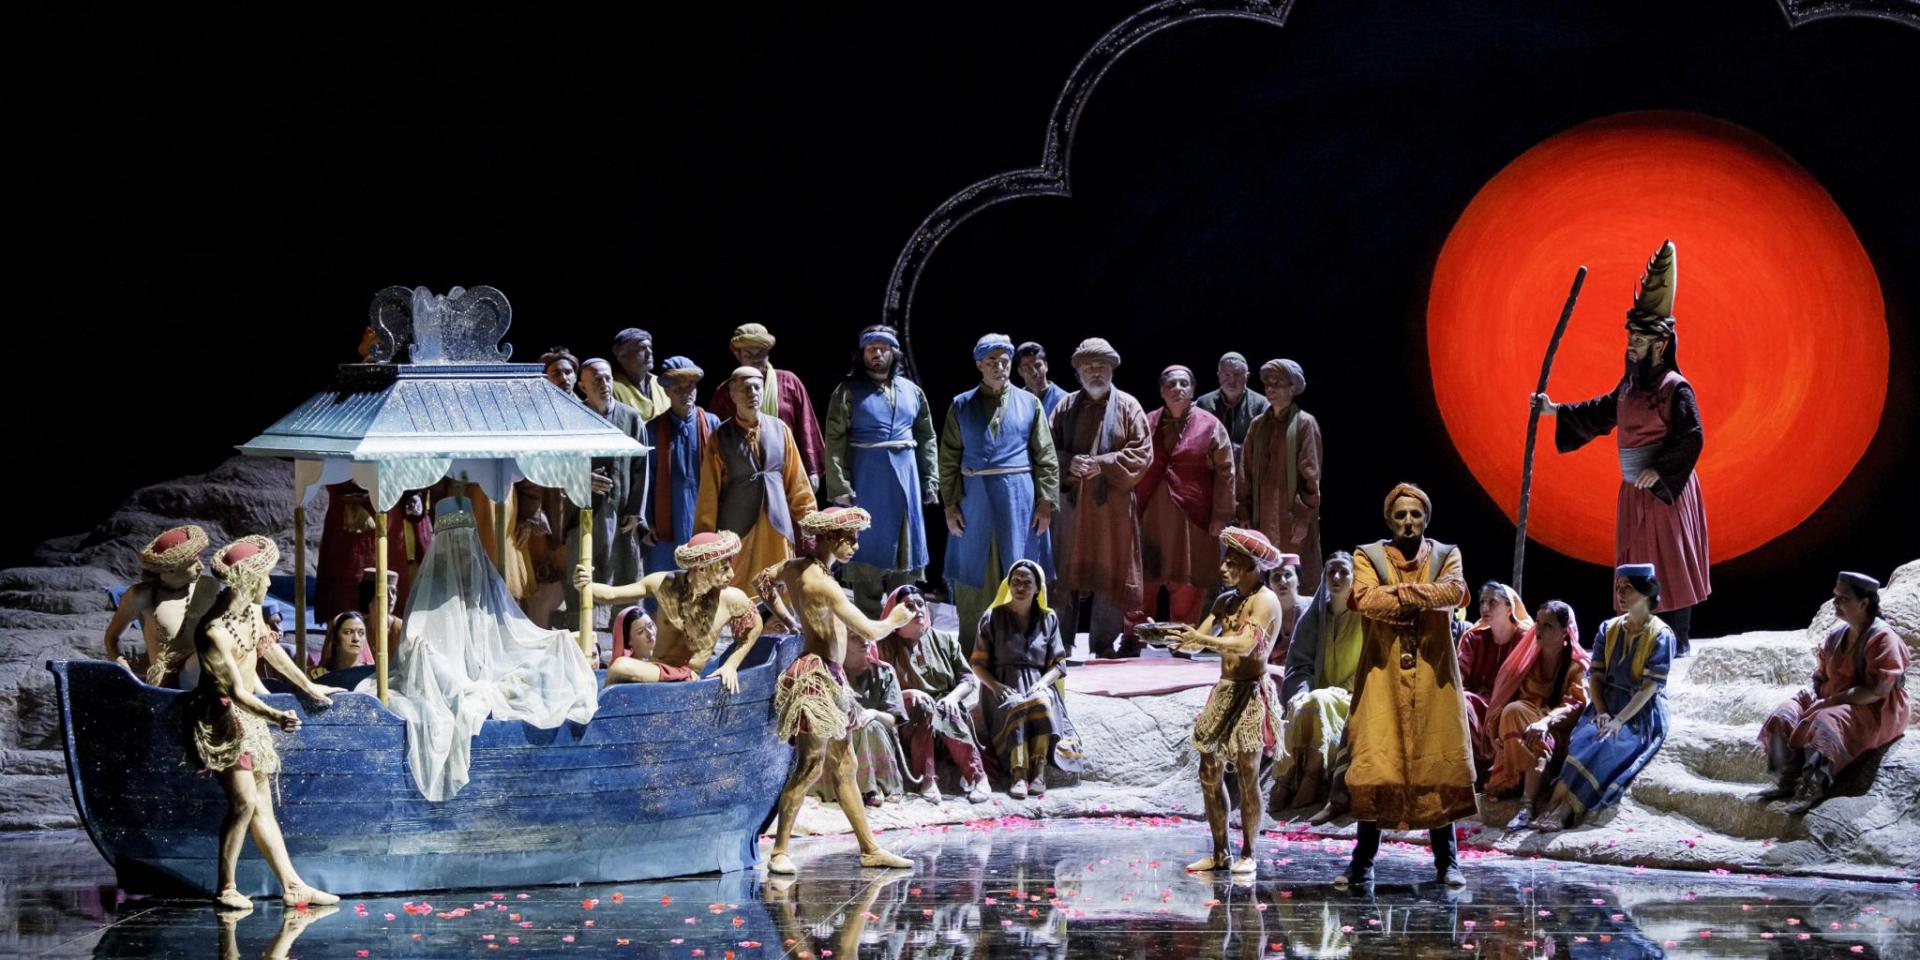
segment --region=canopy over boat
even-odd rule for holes
[[[386,609],[385,516],[406,491],[427,487],[450,475],[478,484],[498,504],[520,478],[560,490],[586,514],[592,506],[591,463],[596,458],[644,456],[649,448],[612,425],[577,398],[545,381],[542,365],[509,363],[512,345],[503,343],[513,315],[506,297],[493,287],[455,288],[444,295],[396,286],[379,291],[369,309],[369,328],[374,338],[366,363],[340,365],[333,387],[310,398],[239,449],[245,455],[294,459],[295,567],[304,574],[305,506],[321,486],[350,479],[369,493],[376,510],[376,609]],[[381,699],[386,700],[386,618],[374,618],[373,629]],[[304,664],[306,650],[304,576],[296,576],[296,658]],[[590,648],[591,602],[582,592],[580,644]],[[580,556],[591,556],[590,545],[582,542]],[[499,530],[495,542],[505,543],[507,531]],[[591,524],[583,517],[582,537]]]

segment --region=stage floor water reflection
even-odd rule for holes
[[[740,875],[606,886],[429,892],[403,897],[349,898],[333,911],[291,911],[265,900],[243,917],[222,917],[203,903],[119,897],[106,867],[81,834],[35,834],[0,838],[0,884],[6,891],[0,955],[103,958],[248,957],[352,958],[546,956],[752,960],[758,958],[1399,957],[1637,957],[1641,956],[1920,957],[1920,884],[1772,878],[1631,869],[1496,857],[1468,861],[1469,888],[1449,892],[1433,884],[1424,849],[1389,849],[1371,898],[1336,890],[1327,882],[1345,861],[1347,842],[1267,837],[1257,883],[1241,884],[1183,873],[1207,842],[1199,824],[1112,819],[1039,823],[1018,820],[885,834],[889,846],[917,861],[916,872],[862,870],[849,839],[828,837],[795,845],[803,875],[793,882]]]

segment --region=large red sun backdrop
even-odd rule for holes
[[[1707,440],[1699,466],[1714,562],[1731,559],[1791,530],[1824,502],[1865,452],[1879,421],[1886,393],[1889,349],[1882,294],[1870,261],[1846,218],[1819,183],[1779,148],[1751,131],[1697,114],[1648,111],[1603,118],[1565,131],[1527,150],[1482,188],[1451,230],[1436,264],[1428,308],[1428,350],[1438,406],[1451,439],[1479,483],[1512,518],[1517,514],[1529,393],[1576,267],[1584,262],[1590,272],[1554,366],[1548,392],[1557,402],[1584,400],[1612,389],[1623,373],[1625,314],[1647,258],[1669,237],[1677,245],[1676,323],[1679,363],[1698,395]],[[1568,456],[1554,452],[1552,419],[1542,417],[1529,520],[1529,538],[1582,560],[1612,564],[1618,468],[1614,440],[1607,436]]]

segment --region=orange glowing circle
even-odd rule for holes
[[[1524,152],[1483,187],[1451,230],[1436,264],[1428,308],[1428,350],[1437,400],[1447,431],[1475,478],[1512,519],[1517,515],[1529,394],[1575,271],[1584,262],[1590,272],[1552,370],[1548,393],[1558,402],[1583,400],[1609,391],[1623,374],[1626,314],[1646,260],[1667,237],[1677,245],[1677,357],[1699,400],[1706,437],[1698,468],[1715,563],[1743,554],[1796,527],[1831,495],[1864,453],[1879,421],[1887,390],[1889,346],[1882,296],[1875,272],[1847,219],[1820,184],[1778,147],[1749,130],[1695,113],[1647,112],[1609,116],[1560,133]],[[1563,553],[1597,563],[1612,564],[1619,469],[1614,438],[1602,437],[1571,455],[1555,453],[1553,418],[1540,418],[1528,536]]]

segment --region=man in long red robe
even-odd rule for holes
[[[1082,387],[1059,402],[1051,417],[1054,445],[1062,462],[1061,503],[1053,527],[1063,634],[1076,632],[1080,609],[1091,606],[1090,649],[1096,655],[1113,656],[1126,614],[1140,608],[1143,585],[1140,531],[1134,490],[1152,459],[1152,442],[1144,409],[1135,398],[1114,386],[1112,379],[1121,357],[1105,339],[1094,337],[1081,342],[1071,360]]]
[[[1676,249],[1669,239],[1649,261],[1633,306],[1627,313],[1626,373],[1611,392],[1574,404],[1556,404],[1543,393],[1534,396],[1543,413],[1556,416],[1555,447],[1565,454],[1610,431],[1616,435],[1622,479],[1617,496],[1615,565],[1652,563],[1660,572],[1661,596],[1656,612],[1674,633],[1676,657],[1688,653],[1692,608],[1710,595],[1708,528],[1695,466],[1704,445],[1704,432],[1694,391],[1677,366],[1673,308],[1677,272]]]
[[[729,345],[740,366],[757,368],[766,384],[760,407],[761,413],[779,419],[789,428],[809,485],[815,492],[819,489],[825,461],[825,441],[807,390],[799,378],[789,370],[771,368],[770,351],[777,341],[763,324],[748,323],[735,327]],[[728,384],[721,384],[707,408],[725,424],[734,418],[736,406]]]
[[[1147,611],[1152,614],[1162,585],[1169,593],[1169,620],[1185,623],[1198,623],[1205,602],[1220,588],[1218,536],[1233,519],[1234,464],[1231,438],[1218,418],[1194,405],[1194,374],[1190,368],[1177,364],[1166,368],[1159,378],[1163,406],[1148,415],[1148,428],[1153,444],[1153,459],[1134,490],[1141,517],[1141,553]]]

